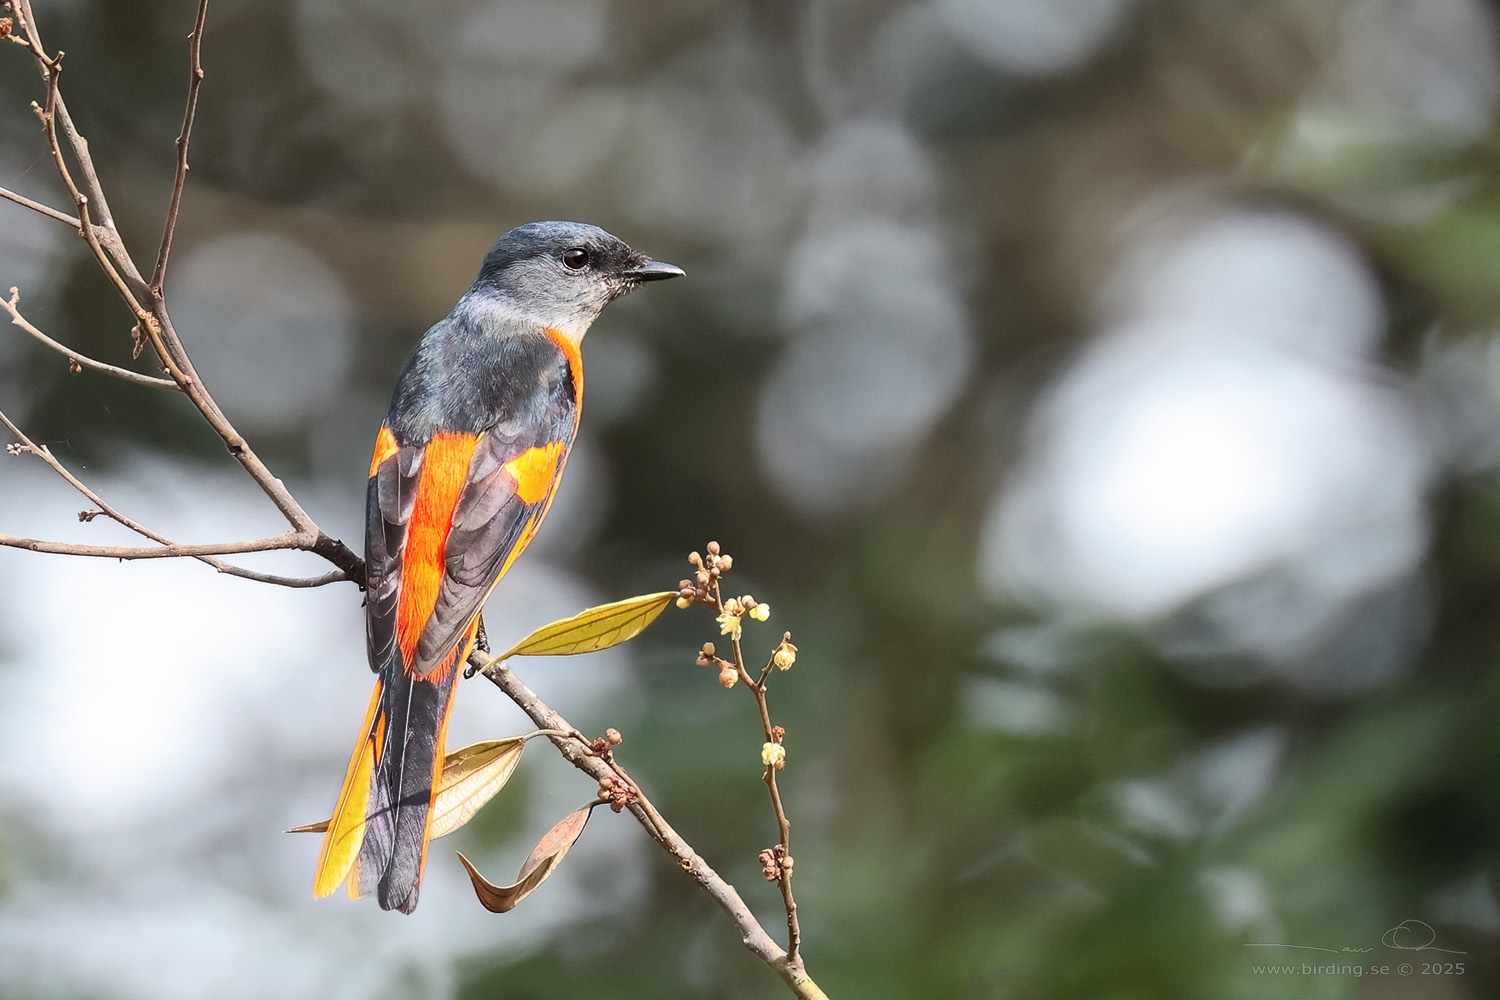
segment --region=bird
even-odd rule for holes
[[[483,604],[506,571],[534,537],[556,494],[579,425],[583,379],[580,341],[607,304],[643,283],[683,276],[683,269],[645,256],[597,226],[557,221],[525,224],[506,232],[488,249],[474,282],[448,315],[423,334],[401,371],[376,441],[366,489],[366,630],[368,661],[378,679],[321,848],[313,892],[325,897],[346,880],[351,898],[375,892],[383,910],[414,911],[425,867],[436,782],[444,759],[445,732],[461,668],[475,644]]]

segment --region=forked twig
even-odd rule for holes
[[[182,557],[196,558],[222,573],[256,581],[294,588],[315,587],[347,578],[341,571],[310,578],[288,577],[251,570],[222,561],[212,556],[244,552],[282,550],[297,547],[290,544],[272,544],[296,539],[293,535],[250,542],[208,546],[181,546],[120,512],[74,475],[53,455],[48,447],[36,444],[4,413],[0,411],[0,420],[18,440],[19,446],[13,446],[13,452],[34,454],[98,509],[97,513],[106,516],[132,531],[158,543],[159,547],[141,548],[112,547],[52,542],[0,534],[0,545],[58,554],[128,559]]]
[[[0,299],[0,307],[10,314],[12,323],[46,346],[66,356],[71,364],[101,372],[138,385],[177,391],[180,387],[171,380],[145,375],[92,359],[52,339],[28,321],[18,310],[19,291],[13,285],[9,300]]]

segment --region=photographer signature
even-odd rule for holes
[[[1435,944],[1436,932],[1429,924],[1417,919],[1407,919],[1386,931],[1381,937],[1381,944],[1388,949],[1420,952],[1431,951],[1449,954],[1464,955],[1466,951],[1439,947]],[[1242,947],[1259,947],[1307,950],[1331,953],[1371,953],[1375,948],[1361,948],[1355,947],[1333,948],[1303,945],[1272,943],[1244,943]]]

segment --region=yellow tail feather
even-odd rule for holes
[[[379,757],[384,730],[384,718],[377,719],[383,684],[377,681],[365,720],[361,738],[352,756],[340,794],[323,842],[314,887],[315,897],[321,898],[333,892],[355,866],[364,836],[371,775],[375,764]],[[351,896],[358,895],[356,882],[351,881],[349,888]]]

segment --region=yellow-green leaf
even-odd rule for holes
[[[480,902],[491,912],[508,912],[538,888],[552,873],[581,834],[595,802],[571,813],[551,829],[542,839],[523,864],[516,882],[508,886],[497,886],[486,880],[461,852],[457,855],[467,871]]]
[[[567,655],[592,652],[608,648],[632,638],[646,628],[677,596],[677,592],[663,592],[633,598],[591,608],[569,618],[552,623],[537,630],[497,659],[503,660],[512,656]]]
[[[526,740],[521,737],[472,744],[446,756],[433,807],[430,836],[434,839],[449,834],[463,826],[505,785],[520,761]]]

